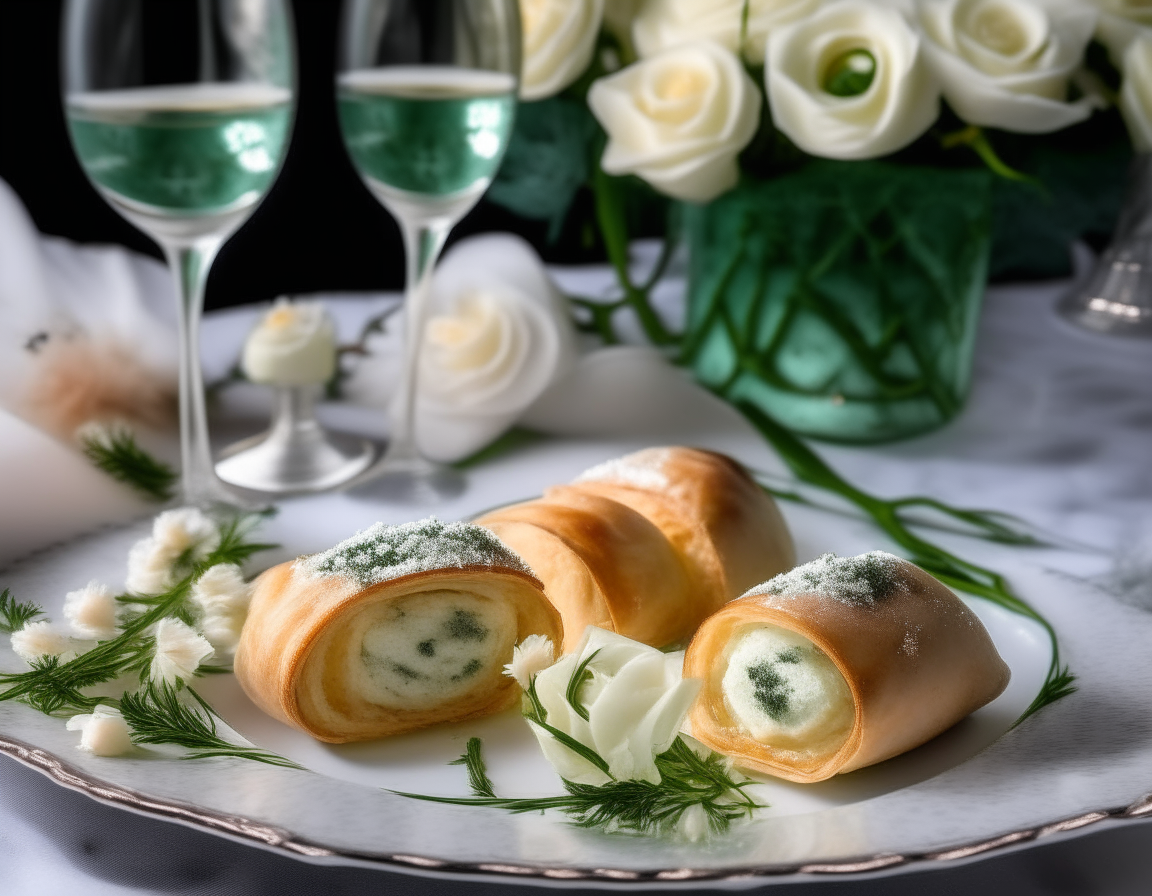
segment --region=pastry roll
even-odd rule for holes
[[[590,469],[570,485],[549,488],[540,499],[500,509],[476,521],[491,530],[530,564],[564,619],[565,652],[572,650],[589,624],[656,647],[687,639],[705,617],[751,586],[794,565],[793,543],[774,502],[734,460],[711,452],[676,447],[648,449]]]
[[[926,742],[1002,693],[1011,675],[979,619],[949,589],[916,566],[883,551],[840,559],[830,554],[773,579],[725,606],[701,625],[686,652],[684,674],[704,682],[689,719],[694,737],[734,759],[738,765],[802,783],[819,781],[893,757]]]
[[[258,578],[233,666],[245,693],[265,712],[323,741],[336,743],[382,737],[432,725],[491,714],[515,704],[520,694],[515,682],[501,673],[515,645],[531,634],[541,634],[559,643],[563,633],[559,615],[545,597],[541,585],[524,562],[484,528],[429,519],[401,526],[377,524],[327,551],[276,566]]]

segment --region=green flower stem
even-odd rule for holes
[[[1040,187],[1040,182],[1032,177],[1012,168],[1001,160],[981,127],[972,125],[945,135],[940,138],[943,149],[951,149],[960,146],[966,146],[973,150],[989,169],[995,174],[1008,180],[1033,184]]]
[[[628,270],[629,258],[629,241],[623,200],[614,178],[607,175],[598,165],[593,176],[593,188],[597,218],[608,255],[625,295],[624,300],[637,316],[648,340],[655,346],[665,346],[675,344],[678,338],[667,329],[649,302],[646,290],[633,284]]]

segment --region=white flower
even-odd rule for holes
[[[1140,152],[1152,151],[1152,31],[1130,44],[1124,56],[1123,77],[1118,104],[1127,125],[1135,149]]]
[[[589,626],[576,650],[535,676],[536,693],[547,714],[547,723],[590,747],[606,761],[612,776],[617,780],[636,779],[658,784],[661,779],[653,758],[670,747],[701,684],[698,680],[681,678],[681,659],[613,633]],[[545,755],[564,779],[578,783],[603,784],[610,780],[601,770],[569,749],[542,728],[529,721]],[[566,699],[569,681],[580,665],[592,657],[586,668],[592,675],[576,692],[589,717],[586,721]]]
[[[735,185],[738,175],[736,156],[749,143],[757,130],[762,96],[738,59],[728,50],[715,42],[703,41],[671,49],[594,82],[587,97],[590,108],[610,138],[600,164],[610,174],[636,174],[667,195],[690,202],[707,202]]]
[[[576,333],[565,301],[534,251],[524,240],[509,234],[487,234],[460,241],[448,251],[435,272],[428,297],[430,318],[425,329],[417,386],[416,439],[422,454],[437,461],[454,461],[474,453],[509,428],[549,385],[566,375],[575,363]],[[372,345],[373,357],[358,366],[347,386],[348,395],[368,403],[389,403],[399,378],[400,336],[405,327],[390,323],[386,335]]]
[[[555,660],[555,650],[553,642],[545,636],[537,634],[528,636],[514,648],[512,661],[504,666],[504,674],[516,680],[522,689],[528,690],[537,674],[552,665]]]
[[[716,41],[735,53],[742,53],[749,62],[758,65],[764,62],[767,37],[775,27],[803,18],[820,6],[820,0],[644,0],[633,25],[633,39],[639,54],[646,58],[673,47],[705,39]],[[745,3],[747,3],[747,22],[744,41],[741,47],[741,32]]]
[[[336,341],[334,324],[320,302],[310,301],[291,302],[282,297],[278,299],[249,335],[244,347],[242,365],[245,375],[254,382],[283,386],[300,386],[322,384],[331,378],[336,368]]]
[[[219,655],[230,654],[235,651],[247,615],[251,594],[251,587],[244,579],[239,567],[232,564],[217,564],[205,571],[193,586],[190,600],[199,613],[198,628]]]
[[[98,756],[111,757],[125,754],[132,749],[131,730],[128,724],[117,709],[103,705],[98,705],[91,714],[76,715],[70,718],[66,724],[67,731],[81,731],[79,748]]]
[[[521,99],[529,101],[539,100],[555,95],[579,78],[591,61],[604,12],[605,0],[520,0],[523,52],[520,92]]]
[[[1144,35],[1152,34],[1152,5],[1145,0],[1091,0],[1099,12],[1095,35],[1098,40],[1108,48],[1111,59],[1118,69],[1123,67],[1125,54],[1132,42]]]
[[[28,622],[23,628],[12,633],[11,644],[13,651],[24,660],[30,663],[34,660],[44,656],[57,656],[65,658],[76,653],[76,644],[68,635],[55,627],[52,623],[45,621]]]
[[[818,156],[840,159],[868,159],[892,153],[917,139],[936,119],[939,109],[939,90],[925,63],[920,36],[897,9],[865,0],[845,0],[827,5],[804,20],[775,29],[769,37],[765,79],[774,121],[781,131],[805,151]]]
[[[1088,118],[1096,101],[1092,96],[1067,102],[1068,81],[1080,65],[1096,24],[1096,13],[1090,6],[1064,0],[927,0],[920,6],[920,17],[927,38],[925,42],[929,63],[939,78],[945,99],[958,115],[968,123],[1023,133],[1049,133]]]
[[[155,631],[155,651],[150,670],[150,677],[155,682],[164,682],[175,685],[178,679],[186,681],[191,679],[202,662],[213,655],[214,649],[208,641],[185,623],[175,618],[163,618],[157,625]]]
[[[154,521],[152,536],[137,542],[129,551],[126,589],[133,593],[149,595],[160,594],[172,587],[177,579],[176,565],[184,558],[194,561],[204,560],[219,544],[220,536],[217,525],[197,508],[180,508],[161,513]]]
[[[113,592],[108,587],[93,581],[83,588],[66,594],[63,612],[74,633],[81,638],[100,640],[106,640],[116,636],[116,624],[117,606]]]

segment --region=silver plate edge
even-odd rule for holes
[[[684,868],[641,871],[606,868],[551,867],[519,864],[454,862],[431,857],[401,854],[377,854],[338,850],[299,838],[293,832],[243,817],[217,812],[180,801],[159,799],[92,777],[48,752],[0,734],[0,753],[46,776],[61,785],[109,805],[255,845],[295,859],[336,864],[352,864],[408,874],[454,878],[502,879],[509,882],[560,884],[610,883],[618,886],[654,884],[668,886],[706,882],[744,881],[792,876],[829,876],[860,875],[967,860],[1041,838],[1080,830],[1106,820],[1135,820],[1152,818],[1152,793],[1125,807],[1092,811],[1063,820],[930,852],[901,854],[888,853],[839,862],[734,867],[718,870]]]

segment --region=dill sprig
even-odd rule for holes
[[[734,821],[751,816],[756,809],[764,808],[742,790],[752,782],[735,780],[724,757],[713,752],[702,758],[678,736],[669,749],[654,758],[662,779],[656,784],[639,780],[614,780],[602,785],[581,784],[562,779],[567,795],[531,798],[502,798],[495,795],[482,758],[480,738],[471,738],[463,755],[453,763],[467,766],[473,796],[464,798],[422,795],[392,791],[398,795],[429,802],[498,808],[517,814],[554,809],[564,811],[576,826],[649,835],[672,832],[686,811],[698,806],[704,812],[712,833],[723,833]]]
[[[910,560],[948,586],[985,599],[1036,622],[1044,629],[1050,641],[1052,654],[1045,681],[1036,698],[1017,721],[1016,725],[1042,708],[1075,692],[1075,676],[1061,660],[1057,635],[1054,628],[1046,618],[1016,594],[1001,574],[962,558],[914,533],[901,513],[909,507],[922,506],[945,513],[982,531],[983,537],[1010,544],[1039,544],[1027,535],[1009,528],[992,514],[980,511],[958,510],[931,499],[913,498],[887,501],[864,492],[844,480],[795,435],[752,404],[738,401],[734,404],[768,441],[798,479],[840,496],[865,512],[894,542],[904,548]]]
[[[6,587],[0,595],[0,632],[11,634],[22,628],[28,623],[43,615],[42,609],[35,604],[17,602]]]
[[[283,767],[302,769],[298,764],[277,754],[251,746],[232,743],[219,736],[216,725],[217,714],[205,700],[191,688],[184,688],[200,708],[182,701],[176,688],[164,681],[158,686],[151,684],[137,693],[125,693],[119,700],[120,711],[132,730],[132,741],[137,744],[172,744],[189,750],[181,759],[201,759],[215,757],[241,758]]]
[[[178,476],[171,466],[155,458],[139,446],[132,431],[122,427],[114,427],[97,433],[81,435],[80,441],[83,452],[93,464],[113,478],[128,485],[149,499],[159,502],[172,500]]]
[[[140,611],[125,615],[119,635],[66,662],[54,656],[42,657],[32,662],[31,669],[25,672],[0,674],[0,701],[19,700],[46,714],[89,712],[106,698],[88,696],[84,691],[93,686],[111,681],[123,675],[137,674],[142,682],[148,677],[156,643],[148,631],[164,617],[175,617],[189,621],[191,616],[187,601],[195,582],[205,570],[220,563],[241,563],[256,552],[272,546],[247,541],[247,536],[260,515],[245,515],[222,523],[220,544],[200,561],[184,558],[187,573],[166,592],[151,596],[122,594],[116,600],[141,607]]]
[[[399,795],[428,802],[501,808],[518,814],[556,808],[564,812],[577,827],[647,834],[672,832],[686,812],[696,807],[702,811],[713,834],[725,831],[735,820],[751,816],[755,809],[763,807],[743,791],[751,783],[733,772],[727,758],[707,749],[701,756],[678,735],[668,749],[652,758],[659,774],[659,783],[613,777],[608,762],[589,746],[547,722],[547,713],[537,694],[534,676],[525,692],[523,714],[528,721],[546,731],[560,743],[601,771],[610,779],[606,784],[592,785],[561,779],[567,795],[535,798],[500,798],[487,774],[479,738],[470,738],[463,754],[450,764],[467,767],[472,797],[442,797],[390,791]],[[584,720],[590,715],[579,699],[580,688],[592,675],[589,665],[599,651],[595,651],[574,669],[565,688],[565,699]]]

